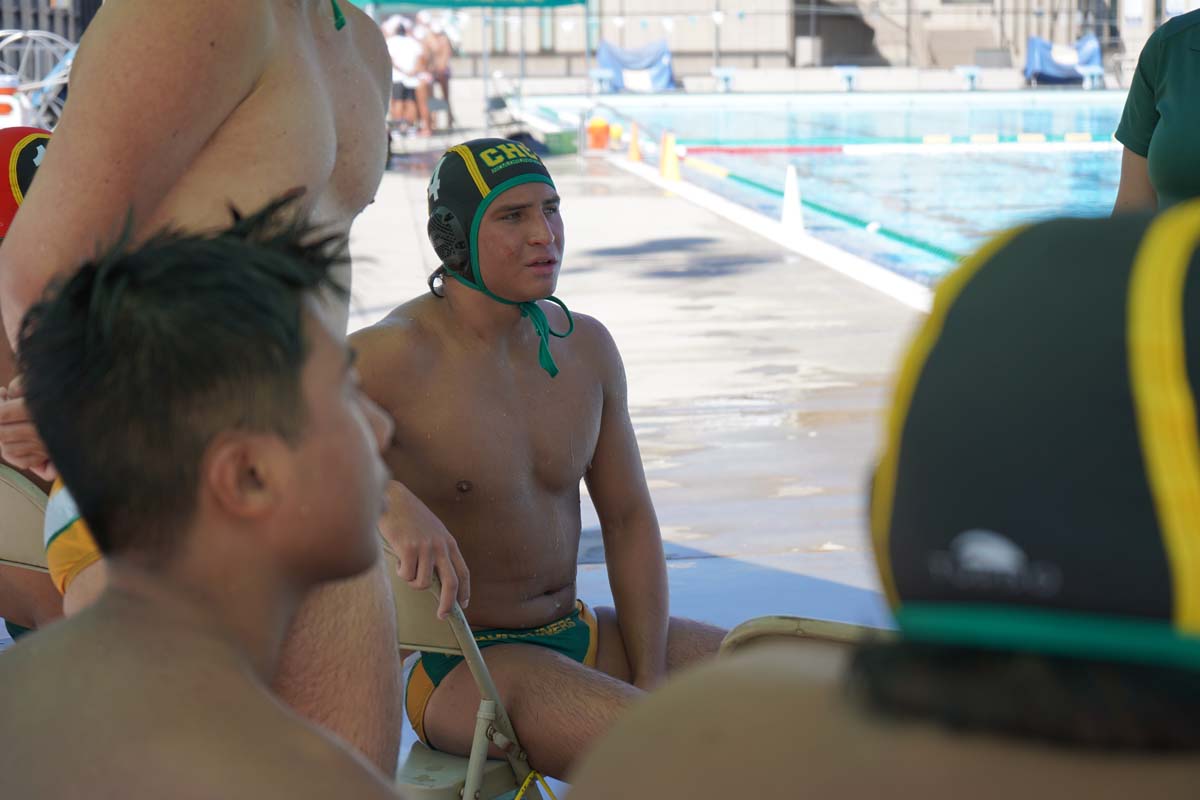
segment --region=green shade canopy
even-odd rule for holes
[[[361,8],[370,5],[376,6],[378,11],[385,13],[408,11],[422,9],[473,8],[510,8],[533,7],[540,8],[586,4],[587,0],[431,0],[431,2],[371,2],[367,0],[349,0],[352,4]]]

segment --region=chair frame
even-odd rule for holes
[[[523,797],[542,798],[535,779],[540,776],[529,766],[527,754],[521,746],[500,696],[460,606],[455,602],[445,621],[437,621],[435,614],[442,587],[435,575],[428,593],[412,589],[396,575],[395,569],[391,567],[390,572],[397,609],[397,643],[400,649],[436,652],[463,657],[481,696],[471,748],[467,761],[465,778],[455,792],[443,795],[484,800],[481,793],[489,763],[487,756],[489,744],[493,744],[503,752],[513,779],[500,791],[500,795],[516,790],[524,790]],[[427,627],[426,631],[406,632],[406,621],[424,613],[447,630],[440,635],[422,621],[413,627]],[[414,760],[411,753],[397,773],[398,783],[415,795],[421,794],[419,784],[404,781],[411,776],[410,762]],[[395,554],[385,542],[384,550],[388,560],[394,560]],[[462,762],[463,757],[437,754],[447,760]],[[420,742],[413,746],[425,748]]]
[[[720,644],[719,655],[727,655],[759,639],[774,637],[791,637],[844,645],[853,645],[868,641],[886,641],[895,637],[894,631],[849,623],[780,615],[771,615],[750,619],[732,628]]]

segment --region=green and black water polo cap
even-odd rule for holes
[[[564,303],[553,295],[543,298],[561,306],[569,322],[567,332],[553,331],[538,303],[513,301],[494,294],[485,284],[479,265],[477,241],[480,224],[488,207],[503,193],[524,183],[541,182],[554,188],[554,182],[542,161],[530,148],[520,142],[497,138],[475,139],[452,147],[444,153],[436,165],[427,190],[429,218],[426,231],[448,277],[499,302],[518,306],[535,327],[539,337],[539,360],[543,368],[553,377],[558,371],[549,350],[549,336],[564,338],[574,330],[573,320]]]
[[[1200,200],[1152,216],[1056,220],[1009,232],[990,242],[940,283],[929,315],[903,361],[872,491],[871,528],[881,581],[905,637],[943,643],[1200,668],[1200,449],[1195,388],[1200,380]]]

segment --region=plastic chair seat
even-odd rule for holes
[[[47,573],[45,551],[43,544],[43,525],[47,496],[39,488],[15,471],[0,464],[0,519],[3,523],[0,527],[0,563]]]
[[[397,775],[397,782],[404,787],[405,797],[429,800],[458,800],[466,780],[468,759],[432,750],[419,742],[415,742]],[[511,767],[506,761],[489,759],[485,763],[480,791],[481,798],[495,798],[518,789]]]

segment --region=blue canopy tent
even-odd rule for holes
[[[1100,44],[1095,35],[1089,33],[1078,40],[1073,47],[1055,47],[1050,41],[1034,36],[1029,37],[1024,75],[1029,83],[1050,85],[1079,84],[1083,82],[1085,72],[1097,68],[1102,68],[1102,56]]]
[[[672,69],[671,54],[667,41],[663,39],[638,48],[627,50],[615,46],[606,41],[601,41],[597,50],[597,62],[598,66],[611,72],[611,77],[608,82],[608,90],[618,92],[630,87],[626,85],[629,72],[645,71],[647,79],[647,86],[636,88],[660,92],[676,88]]]

